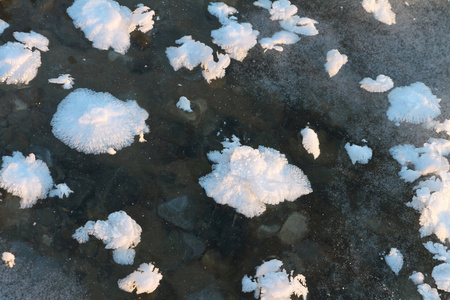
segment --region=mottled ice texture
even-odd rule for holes
[[[285,269],[281,270],[282,262],[276,259],[264,262],[264,263],[256,269],[256,273],[254,277],[245,275],[242,280],[242,291],[246,293],[254,291],[254,295],[255,299],[261,298],[259,299],[273,300],[278,299],[283,300],[287,300],[291,299],[291,295],[294,294],[299,297],[303,297],[304,300],[307,298],[308,291],[305,276],[301,274],[293,276],[293,270],[289,275]]]
[[[238,11],[234,8],[229,6],[222,2],[215,2],[209,4],[208,9],[209,13],[218,18],[219,22],[223,25],[225,25],[233,21],[237,21],[237,18],[231,15],[238,13]]]
[[[308,127],[307,127],[300,131],[303,138],[302,141],[303,146],[307,152],[313,155],[315,160],[320,154],[320,149],[319,147],[320,143],[317,135],[315,131]]]
[[[116,263],[124,265],[129,265],[133,264],[135,253],[134,247],[138,245],[141,239],[141,235],[142,229],[136,222],[123,211],[120,211],[111,213],[106,221],[101,220],[96,222],[92,221],[88,221],[85,225],[77,229],[75,233],[71,236],[81,244],[87,242],[90,234],[103,241],[106,249],[113,249],[113,258]]]
[[[142,263],[137,270],[130,274],[126,277],[122,279],[118,280],[118,284],[119,288],[127,292],[132,293],[136,288],[136,294],[147,293],[152,293],[159,285],[159,283],[163,276],[159,272],[158,274],[159,269],[154,267],[151,263]]]
[[[374,93],[384,92],[390,90],[394,85],[392,80],[390,77],[383,75],[378,75],[376,79],[377,80],[374,80],[370,78],[365,78],[359,82],[362,88],[370,92],[376,92]]]
[[[15,265],[15,257],[12,253],[8,252],[3,252],[2,255],[2,259],[4,263],[5,264],[11,268]]]
[[[433,95],[430,89],[422,82],[417,82],[405,87],[398,87],[392,90],[388,95],[390,106],[387,112],[388,119],[396,123],[407,122],[417,124],[429,122],[440,114],[440,104],[439,106],[440,99]]]
[[[384,257],[387,264],[396,275],[399,273],[403,266],[404,261],[404,257],[403,256],[398,249],[394,248],[391,248],[390,253],[386,255]]]
[[[300,38],[295,34],[291,32],[287,31],[279,31],[269,38],[264,38],[259,41],[260,44],[264,51],[274,49],[278,51],[283,51],[283,47],[277,45],[287,44],[285,45],[294,44],[300,40]]]
[[[370,13],[373,13],[375,18],[379,21],[388,25],[391,25],[396,23],[395,18],[395,13],[391,10],[391,6],[388,0],[363,0],[362,5],[365,10]]]
[[[55,188],[49,192],[49,197],[58,197],[61,199],[65,198],[63,197],[68,197],[73,191],[64,183],[63,183],[55,186]]]
[[[51,122],[53,127],[52,132],[57,138],[70,147],[86,154],[95,154],[106,153],[113,154],[117,151],[132,144],[136,135],[140,135],[140,141],[144,141],[143,134],[149,132],[149,127],[144,123],[148,117],[148,113],[143,109],[133,100],[121,101],[110,94],[97,92],[87,89],[77,89],[72,92],[59,104]]]
[[[230,206],[249,218],[261,215],[266,209],[266,204],[274,205],[284,201],[293,201],[302,196],[312,192],[308,179],[298,167],[289,164],[285,156],[274,149],[261,146],[257,149],[241,145],[238,138],[233,136],[232,141],[226,140],[222,143],[224,148],[221,152],[215,151],[208,153],[209,160],[213,162],[213,172],[199,179],[199,183],[205,190],[208,196],[213,198],[217,203]]]
[[[44,161],[36,159],[34,154],[31,154],[25,158],[22,153],[17,151],[13,152],[13,156],[4,156],[2,159],[2,168],[0,171],[0,187],[6,190],[10,193],[21,198],[20,203],[20,208],[27,208],[31,207],[40,199],[45,199],[53,185],[53,180],[51,176],[50,171]]]
[[[41,54],[38,50],[33,51],[25,47],[23,44],[15,42],[8,42],[0,47],[0,82],[5,82],[8,84],[28,84],[37,75],[38,69],[41,64]]]
[[[153,28],[153,18],[156,13],[140,3],[134,13],[128,8],[112,0],[76,0],[67,10],[68,15],[72,18],[75,26],[83,31],[87,39],[93,43],[93,47],[103,50],[107,50],[111,47],[116,53],[125,54],[130,46],[130,33],[136,29],[145,33]]]
[[[71,89],[73,86],[73,81],[74,81],[73,77],[69,74],[64,74],[62,75],[61,75],[57,78],[48,79],[49,83],[57,84],[61,84],[63,88],[64,89]]]
[[[355,144],[353,145],[349,144],[351,143],[346,143],[345,148],[353,164],[357,163],[357,162],[361,164],[367,164],[368,162],[372,157],[372,149],[371,149],[367,146],[360,146]]]
[[[294,33],[309,36],[313,36],[318,34],[319,33],[315,26],[318,22],[312,19],[305,17],[300,17],[296,15],[293,16],[279,22],[281,27],[286,30]]]
[[[347,63],[348,59],[346,55],[345,54],[341,54],[337,49],[334,49],[327,52],[327,61],[325,65],[325,68],[328,73],[330,77],[332,77],[337,74],[342,66]]]
[[[4,31],[4,30],[8,28],[9,26],[9,24],[3,20],[0,19],[0,36]]]
[[[193,112],[193,110],[191,108],[190,102],[186,97],[182,96],[179,100],[176,105],[176,107],[187,112]]]
[[[14,32],[13,34],[15,39],[25,45],[25,47],[31,50],[34,48],[44,52],[48,51],[49,40],[44,36],[40,34],[33,31],[28,32],[30,33],[20,32]]]
[[[193,40],[191,36],[185,36],[174,42],[182,46],[176,47],[168,47],[166,50],[166,54],[172,67],[176,71],[183,67],[192,70],[199,65],[203,68],[203,77],[207,80],[208,84],[212,79],[221,78],[225,76],[225,69],[230,65],[230,58],[228,55],[218,54],[218,62],[214,60],[212,48],[200,42]]]

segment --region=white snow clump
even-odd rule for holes
[[[371,149],[367,146],[359,146],[355,144],[353,145],[349,144],[351,143],[346,143],[345,148],[352,162],[352,164],[358,163],[363,164],[367,164],[368,162],[372,157],[372,149]]]
[[[13,35],[16,40],[24,44],[26,48],[31,49],[36,48],[41,51],[45,52],[49,50],[48,48],[49,40],[45,37],[44,36],[33,31],[28,32],[30,33],[20,32],[14,32]]]
[[[424,283],[424,275],[420,272],[418,272],[414,271],[412,275],[409,278],[417,287],[418,292],[423,296],[423,299],[428,300],[440,300],[440,298],[437,289],[433,288],[432,289],[430,285]]]
[[[330,77],[330,78],[337,74],[342,66],[347,63],[348,59],[348,58],[345,54],[341,54],[337,49],[334,49],[327,52],[327,61],[325,65],[325,68],[328,73]]]
[[[173,67],[175,71],[183,67],[187,68],[188,70],[192,70],[199,65],[203,68],[202,74],[209,84],[214,79],[225,77],[225,69],[230,65],[230,59],[229,55],[217,54],[218,62],[214,60],[212,48],[200,42],[193,40],[191,36],[185,36],[174,42],[182,46],[176,47],[168,47],[166,50],[166,54],[172,67]]]
[[[229,6],[222,2],[214,2],[209,4],[208,8],[208,12],[219,19],[219,22],[224,25],[237,20],[236,16],[231,16],[239,12],[234,8],[230,6]]]
[[[66,183],[62,183],[55,186],[55,188],[49,192],[49,197],[58,197],[61,199],[65,198],[63,197],[68,197],[73,191],[68,187]]]
[[[4,263],[5,264],[11,268],[15,265],[15,257],[12,253],[8,252],[3,252],[2,255],[2,259]]]
[[[276,32],[272,37],[268,38],[264,38],[259,41],[260,44],[264,51],[274,49],[278,51],[283,51],[283,47],[277,45],[284,44],[288,45],[290,44],[294,44],[300,40],[300,38],[295,34],[291,32],[282,30],[284,31],[282,31]]]
[[[261,266],[256,268],[256,273],[254,277],[245,275],[242,280],[242,291],[246,293],[254,291],[254,295],[255,299],[263,299],[270,300],[274,299],[287,300],[291,299],[291,295],[294,294],[299,297],[307,298],[308,290],[306,283],[305,275],[299,274],[293,277],[293,270],[289,275],[285,269],[281,270],[282,262],[276,259],[264,262]]]
[[[308,127],[306,127],[300,132],[303,138],[302,141],[303,146],[307,152],[313,155],[315,160],[320,154],[320,149],[319,147],[320,143],[317,135],[315,131]]]
[[[159,283],[163,276],[158,271],[160,270],[150,263],[142,263],[137,270],[130,274],[126,277],[122,279],[118,280],[118,284],[119,288],[127,292],[131,293],[136,288],[136,294],[147,293],[152,293],[159,285]]]
[[[432,258],[445,262],[434,267],[432,272],[432,276],[435,280],[438,289],[446,291],[446,292],[450,292],[450,253],[447,249],[447,247],[441,244],[430,242],[424,243],[425,248],[431,253],[436,255]]]
[[[223,143],[224,148],[221,152],[213,151],[207,154],[209,160],[214,163],[212,172],[200,178],[199,183],[205,190],[207,195],[212,198],[218,203],[224,205],[226,204],[236,209],[236,211],[250,218],[261,215],[266,209],[266,204],[274,205],[284,201],[293,201],[302,196],[312,192],[309,180],[299,167],[289,164],[285,156],[274,149],[261,146],[256,149],[246,146],[241,146],[239,139],[233,135],[231,143],[227,138]]]
[[[4,30],[8,28],[10,25],[6,22],[4,20],[0,19],[0,36],[4,31]]]
[[[388,119],[398,124],[401,122],[407,122],[417,124],[429,122],[439,115],[441,112],[439,103],[441,100],[431,93],[431,91],[423,82],[417,82],[405,87],[398,87],[392,90],[388,95],[389,101],[391,105],[387,112]]]
[[[12,156],[3,156],[2,161],[2,168],[0,171],[0,187],[6,190],[10,193],[21,198],[20,203],[20,209],[32,207],[39,199],[45,199],[53,185],[53,180],[46,164],[42,160],[36,159],[35,155],[32,153],[25,158],[21,152],[15,151]]]
[[[178,103],[177,101],[176,107],[187,112],[193,112],[193,110],[191,108],[190,102],[185,96],[181,96],[179,99]]]
[[[119,150],[132,144],[136,135],[140,136],[139,142],[145,141],[143,134],[149,132],[149,128],[144,122],[149,116],[146,110],[142,108],[133,100],[122,101],[107,93],[95,92],[88,89],[76,89],[60,102],[50,124],[53,126],[52,133],[65,144],[78,151],[88,154],[96,154],[105,153],[114,154]]]
[[[271,20],[284,20],[288,19],[297,13],[298,9],[295,5],[292,5],[290,1],[286,0],[279,0],[274,2],[273,2],[269,11],[271,16]]]
[[[87,242],[90,234],[103,241],[106,249],[113,249],[113,258],[116,263],[123,265],[129,265],[133,264],[135,253],[134,247],[138,245],[141,239],[141,235],[142,229],[134,220],[123,211],[120,211],[111,213],[106,221],[101,220],[96,222],[92,221],[88,221],[85,225],[77,229],[75,233],[71,236],[81,244]]]
[[[363,0],[361,4],[362,4],[363,8],[369,13],[373,13],[375,18],[379,21],[388,25],[391,25],[396,23],[395,18],[396,17],[395,13],[391,10],[391,6],[388,0]]]
[[[309,36],[314,36],[318,34],[319,33],[315,26],[318,22],[310,18],[304,17],[300,17],[296,15],[295,15],[287,19],[279,21],[281,27],[286,30],[294,33]]]
[[[390,90],[394,86],[393,82],[391,78],[385,75],[378,75],[376,79],[377,80],[374,80],[370,78],[365,78],[359,82],[362,88],[370,92],[377,93],[384,92]]]
[[[62,74],[57,78],[53,78],[48,80],[49,83],[57,84],[61,84],[64,90],[65,89],[71,89],[73,86],[73,81],[74,81],[73,77],[69,74]]]
[[[391,248],[390,253],[386,255],[384,257],[387,264],[396,275],[398,275],[399,271],[402,269],[404,261],[404,257],[403,256],[398,249],[394,248]]]
[[[75,26],[83,31],[87,39],[93,43],[93,47],[102,50],[107,50],[111,47],[116,53],[125,54],[130,46],[130,33],[137,29],[144,33],[152,29],[154,23],[153,19],[155,12],[148,7],[141,4],[138,5],[136,10],[132,12],[130,9],[112,0],[76,0],[67,10],[68,15],[72,18]]]

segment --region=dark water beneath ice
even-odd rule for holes
[[[0,155],[11,155],[12,151],[31,152],[47,159],[55,182],[65,182],[76,192],[63,201],[52,198],[41,201],[30,209],[19,210],[18,199],[4,192],[0,208],[0,251],[16,251],[17,268],[31,256],[42,263],[29,265],[36,273],[16,277],[17,285],[48,273],[48,278],[63,281],[67,289],[42,281],[48,288],[43,299],[140,299],[253,299],[252,295],[241,293],[240,280],[264,260],[275,258],[283,260],[285,268],[306,275],[310,299],[422,299],[408,278],[414,270],[427,274],[426,281],[432,285],[431,271],[435,263],[421,244],[426,240],[419,237],[418,214],[404,205],[412,198],[412,187],[400,181],[397,175],[399,167],[389,155],[389,148],[400,143],[423,144],[431,133],[414,126],[396,126],[386,118],[387,94],[371,94],[359,89],[358,82],[363,78],[384,74],[393,78],[396,87],[422,81],[440,98],[443,116],[448,118],[450,89],[449,54],[450,3],[446,0],[390,2],[397,17],[397,25],[384,25],[365,12],[358,1],[292,1],[299,9],[299,15],[318,20],[319,36],[302,38],[297,44],[285,47],[285,52],[264,51],[257,45],[243,62],[232,61],[225,78],[207,84],[199,70],[174,72],[163,51],[186,34],[216,49],[209,34],[221,25],[206,11],[208,1],[144,1],[146,5],[158,11],[159,18],[150,34],[133,33],[131,47],[125,56],[93,48],[64,12],[73,1],[61,0],[1,0],[0,17],[11,25],[0,37],[1,44],[13,40],[12,31],[35,30],[50,39],[50,51],[42,54],[42,65],[36,78],[27,86],[0,86]],[[197,180],[212,170],[205,153],[222,149],[220,142],[234,134],[251,147],[262,145],[277,149],[305,172],[311,182],[314,192],[295,201],[271,207],[260,217],[248,219],[208,198]],[[133,99],[150,113],[148,143],[135,143],[113,155],[86,155],[70,149],[52,135],[50,121],[59,103],[69,92],[46,81],[68,72],[75,78],[75,87],[110,93],[122,100]],[[98,239],[79,246],[70,235],[88,220],[104,219],[116,210],[125,210],[144,229],[133,266],[121,266],[113,262],[111,253]],[[164,276],[158,289],[150,295],[139,296],[119,291],[116,281],[134,271],[142,262],[154,262]],[[265,10],[253,6],[251,1],[225,1],[239,10],[239,21],[249,21],[265,38],[279,29],[271,23]],[[308,218],[308,230],[302,239],[292,244],[281,243],[277,231],[294,211]],[[375,154],[368,165],[352,165],[344,149],[346,142],[358,142],[365,138]],[[188,203],[182,224],[163,220],[157,208],[179,196],[187,196]],[[321,143],[321,155],[315,162],[302,147],[299,133],[308,123],[318,132]],[[335,48],[349,56],[349,62],[330,80],[324,69],[326,52]],[[393,246],[405,255],[405,266],[396,277],[380,257]],[[193,118],[174,108],[180,96],[185,96],[195,104]],[[0,292],[25,299],[31,284],[23,284],[23,294],[7,293],[13,286],[1,276]],[[133,9],[141,0],[120,0],[120,4]]]

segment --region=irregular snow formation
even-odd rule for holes
[[[414,271],[412,275],[408,278],[416,285],[422,284],[424,281],[424,277],[423,273]]]
[[[209,160],[213,162],[213,172],[199,179],[199,183],[205,190],[207,195],[212,198],[218,203],[224,205],[226,204],[236,209],[236,211],[250,218],[261,215],[266,209],[266,204],[274,205],[284,201],[293,201],[302,196],[312,192],[309,181],[300,168],[289,164],[285,156],[274,149],[261,146],[256,149],[246,146],[241,146],[238,138],[234,135],[231,142],[227,139],[222,143],[225,148],[221,151],[212,151],[207,154]]]
[[[391,6],[388,0],[363,0],[361,4],[362,4],[363,8],[369,13],[373,13],[375,18],[379,21],[388,25],[391,25],[396,23],[395,18],[396,17],[395,13],[391,10]]]
[[[312,19],[305,17],[300,17],[296,15],[293,16],[279,22],[281,27],[284,29],[293,33],[299,34],[307,36],[314,36],[318,34],[319,33],[315,26],[318,22]]]
[[[402,269],[404,261],[404,257],[403,256],[398,249],[394,248],[391,248],[390,253],[386,255],[384,257],[387,264],[396,275],[398,275],[399,271]]]
[[[359,146],[355,144],[353,145],[349,144],[351,143],[346,143],[345,148],[352,162],[352,164],[358,163],[363,164],[367,164],[368,162],[372,157],[372,149],[371,149],[367,146]]]
[[[4,31],[4,30],[8,28],[10,25],[6,22],[5,21],[0,19],[0,36]]]
[[[155,12],[146,6],[139,4],[134,12],[127,8],[112,0],[76,0],[67,10],[68,15],[72,18],[75,26],[83,31],[87,39],[93,43],[93,47],[102,50],[107,50],[111,47],[116,53],[125,54],[130,46],[130,33],[137,29],[142,32],[145,33],[153,28]]]
[[[85,225],[77,229],[75,233],[71,236],[81,244],[87,242],[90,234],[103,241],[106,249],[113,249],[113,258],[116,263],[124,265],[129,265],[133,264],[135,253],[134,247],[138,245],[141,239],[141,235],[142,229],[136,222],[123,211],[120,211],[111,213],[106,221],[101,220],[96,222],[92,221],[88,221]]]
[[[58,197],[61,199],[63,199],[65,197],[69,197],[70,194],[74,192],[64,183],[63,183],[55,186],[55,188],[49,192],[49,197]]]
[[[57,78],[53,78],[48,80],[49,83],[57,84],[61,84],[64,90],[65,89],[71,89],[73,86],[73,81],[74,81],[73,77],[69,74],[62,74]]]
[[[280,0],[273,2],[270,9],[271,20],[284,20],[288,19],[297,13],[298,9],[295,5],[292,5],[290,1],[286,0]]]
[[[391,105],[387,112],[388,119],[396,123],[405,122],[416,124],[430,122],[441,113],[439,103],[441,100],[431,93],[431,91],[423,82],[417,82],[405,87],[398,87],[392,90],[388,95],[389,101]]]
[[[283,51],[283,47],[277,45],[286,44],[286,45],[293,44],[294,44],[300,40],[300,38],[295,34],[291,32],[287,31],[279,31],[269,38],[264,38],[259,41],[260,44],[264,50],[265,51],[269,50],[274,49],[278,51]]]
[[[118,284],[119,288],[127,292],[132,293],[136,288],[136,294],[147,293],[152,293],[159,285],[159,283],[163,276],[157,272],[160,270],[150,263],[142,263],[137,270],[130,274],[126,277],[122,279],[118,280]]]
[[[383,75],[378,75],[376,79],[377,80],[374,80],[370,78],[365,78],[359,82],[362,88],[370,92],[378,93],[387,91],[391,89],[394,85],[392,80],[390,77]]]
[[[214,61],[213,52],[212,48],[200,42],[193,40],[191,36],[185,36],[174,42],[182,46],[176,47],[168,47],[166,50],[166,54],[172,67],[176,71],[183,67],[192,70],[199,65],[203,68],[203,77],[209,82],[214,79],[225,77],[225,69],[230,65],[230,58],[228,55],[218,54],[218,62]]]
[[[191,105],[189,100],[184,96],[181,96],[179,100],[176,105],[176,107],[187,112],[193,112],[192,108],[191,110]]]
[[[60,102],[50,124],[53,126],[52,133],[65,144],[78,151],[88,154],[96,154],[105,153],[114,154],[116,151],[133,144],[135,135],[140,135],[140,142],[144,142],[143,134],[149,132],[149,128],[144,122],[149,116],[146,110],[138,106],[135,100],[130,100],[122,101],[107,93],[95,92],[88,89],[76,89]]]
[[[39,199],[45,199],[53,185],[53,180],[51,176],[50,171],[44,162],[36,158],[34,154],[31,154],[25,158],[21,152],[15,151],[12,156],[3,156],[2,161],[2,168],[0,171],[0,187],[6,190],[10,193],[21,198],[20,203],[20,209],[32,207]]]
[[[435,280],[438,289],[443,290],[450,293],[450,253],[447,249],[447,247],[441,244],[437,243],[433,243],[430,241],[424,244],[425,248],[431,253],[436,255],[432,258],[445,262],[435,267],[432,272],[432,276]]]
[[[328,73],[330,77],[330,78],[337,74],[342,66],[347,63],[348,59],[348,58],[345,54],[341,54],[337,49],[334,49],[327,52],[327,61],[325,65],[325,68]]]
[[[208,8],[208,12],[219,19],[219,22],[223,25],[225,25],[233,21],[237,21],[236,17],[231,15],[237,14],[239,12],[234,8],[230,6],[229,6],[222,2],[214,2],[209,4]]]
[[[409,277],[416,286],[417,284],[417,289],[419,293],[423,296],[423,299],[428,300],[440,300],[440,298],[437,289],[433,288],[429,285],[424,283],[424,275],[420,272],[418,272],[414,271],[412,275]]]
[[[31,49],[36,48],[41,51],[45,52],[49,50],[48,48],[49,40],[44,36],[40,34],[33,31],[28,32],[30,33],[20,32],[14,32],[13,35],[16,40],[24,44],[26,48]]]
[[[41,64],[41,56],[38,50],[33,51],[25,47],[23,44],[15,42],[8,42],[0,47],[0,82],[6,82],[6,84],[20,84],[18,83],[28,84],[37,74],[38,69]]]
[[[255,299],[282,299],[287,300],[291,299],[291,295],[294,294],[299,297],[307,298],[308,290],[306,283],[305,275],[299,274],[293,277],[293,270],[289,275],[285,269],[281,270],[282,262],[276,259],[264,262],[261,266],[256,268],[256,273],[254,277],[245,275],[242,280],[242,291],[246,293],[254,291],[254,295]]]
[[[5,264],[11,268],[15,265],[15,257],[12,253],[8,252],[3,252],[2,257],[2,259],[4,263]]]
[[[302,141],[303,146],[307,152],[313,155],[315,160],[320,154],[320,149],[319,147],[320,143],[317,135],[315,131],[308,127],[307,127],[300,131],[303,138]]]

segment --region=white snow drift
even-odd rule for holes
[[[231,142],[227,139],[222,143],[224,148],[221,152],[213,151],[208,153],[209,160],[213,162],[213,172],[199,179],[199,183],[205,190],[208,196],[213,198],[217,203],[230,206],[249,218],[261,215],[266,209],[266,204],[274,205],[284,201],[293,201],[302,196],[312,192],[308,179],[298,167],[289,164],[285,156],[274,149],[261,146],[256,149],[246,146],[241,146],[238,138],[234,135]]]
[[[136,247],[140,242],[142,229],[136,222],[123,211],[120,211],[111,213],[106,221],[101,220],[96,222],[92,221],[88,221],[85,225],[77,229],[75,233],[71,236],[81,244],[87,242],[90,234],[103,241],[106,249],[113,249],[113,258],[116,263],[124,265],[129,265],[133,264],[135,253],[134,247]]]
[[[76,0],[67,10],[68,15],[72,18],[75,26],[83,31],[87,39],[93,43],[93,47],[102,50],[107,50],[111,47],[116,53],[125,54],[130,46],[130,33],[137,29],[142,32],[145,33],[152,29],[154,24],[153,20],[155,12],[148,7],[141,4],[137,6],[136,10],[132,12],[130,9],[112,0]]]
[[[60,102],[51,122],[53,134],[64,143],[70,147],[86,154],[95,154],[106,153],[113,154],[117,151],[132,144],[136,135],[140,136],[139,142],[144,142],[143,134],[149,132],[149,128],[144,122],[149,116],[146,110],[142,109],[134,100],[121,101],[108,93],[95,92],[88,89],[76,89]]]
[[[136,288],[136,294],[147,293],[152,293],[159,285],[159,283],[163,276],[157,272],[160,270],[150,263],[142,263],[137,270],[130,274],[126,277],[122,279],[118,280],[118,284],[119,288],[127,292],[131,293]]]

